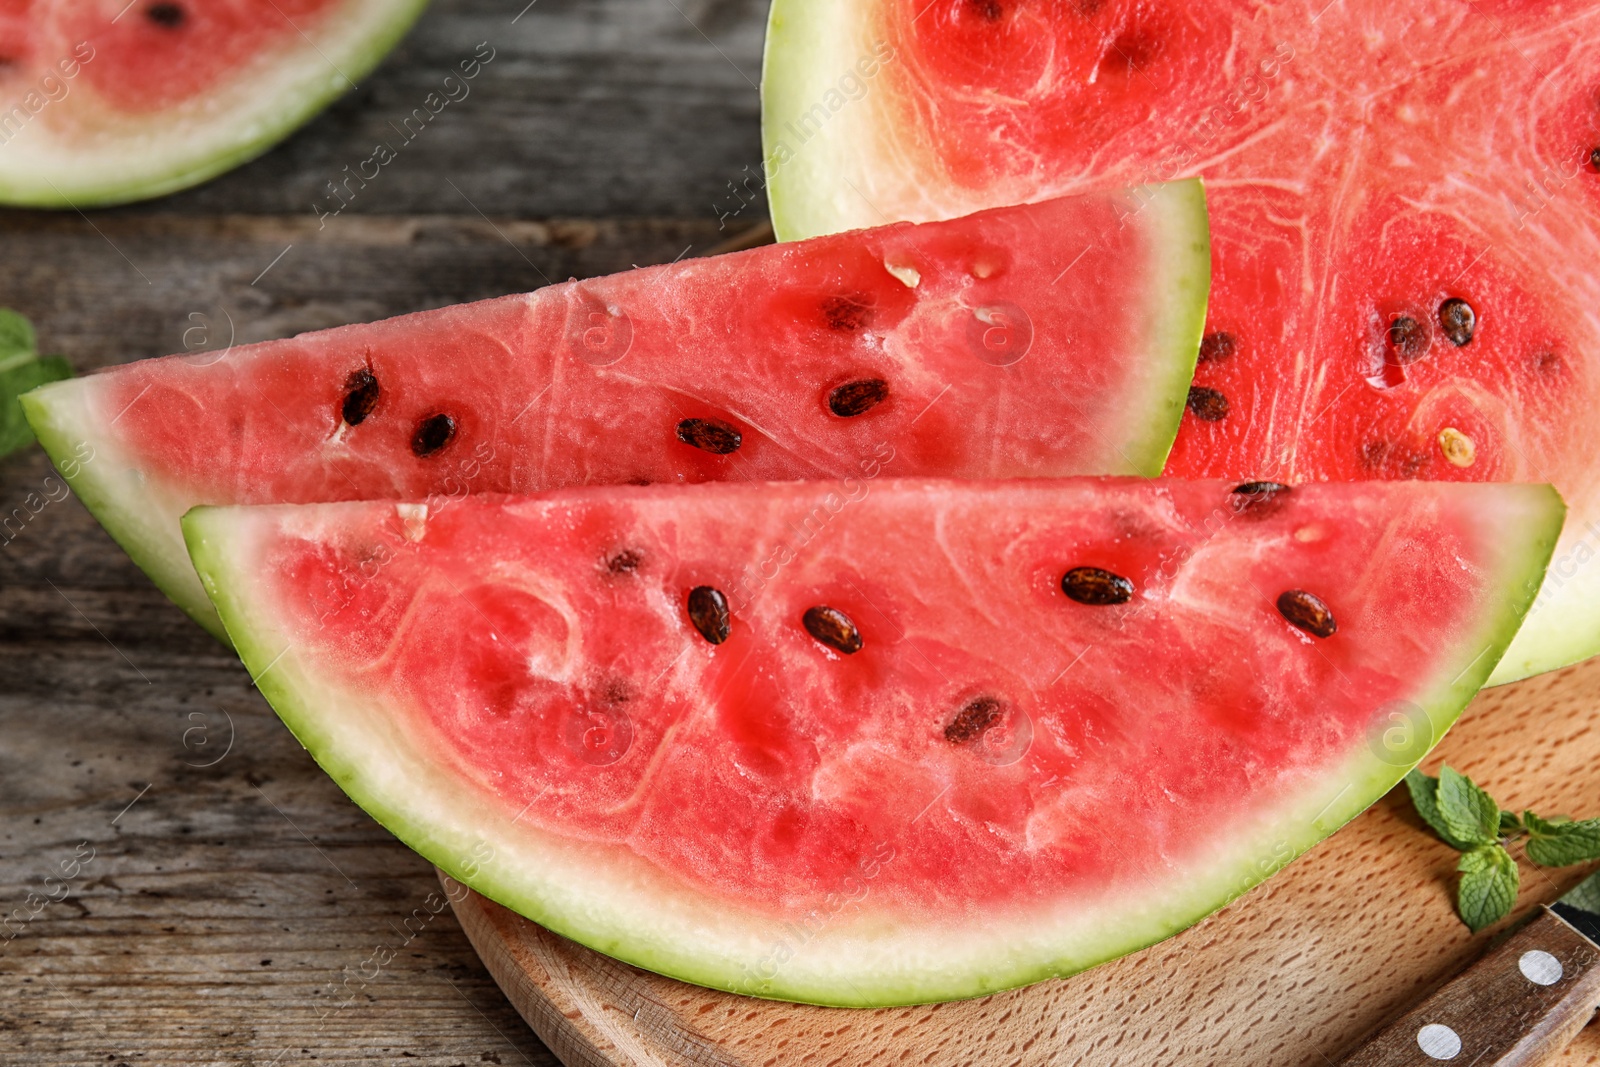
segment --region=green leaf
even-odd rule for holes
[[[1563,902],[1593,913],[1600,914],[1600,872],[1590,876],[1562,898]]]
[[[37,348],[34,330],[28,320],[17,312],[7,308],[0,308],[0,368],[19,356],[25,356],[30,360],[36,357]]]
[[[36,351],[34,330],[27,319],[10,309],[0,308],[0,457],[31,444],[35,437],[25,418],[18,398],[21,394],[46,383],[70,377],[72,373],[69,363],[59,357],[40,358]]]
[[[1532,862],[1544,866],[1568,866],[1600,858],[1600,818],[1577,821],[1561,817],[1546,820],[1526,811],[1524,820],[1530,834],[1526,847],[1527,856]]]
[[[1475,846],[1457,838],[1452,834],[1439,809],[1437,795],[1440,780],[1426,774],[1419,769],[1414,769],[1407,774],[1405,781],[1415,808],[1420,816],[1435,832],[1439,837],[1452,847],[1463,852]]]
[[[1472,846],[1489,844],[1497,841],[1500,826],[1499,807],[1489,795],[1468,778],[1446,765],[1441,768],[1437,796],[1439,813],[1452,838]]]
[[[1515,903],[1520,879],[1516,863],[1505,849],[1497,844],[1487,844],[1464,853],[1457,867],[1462,875],[1458,889],[1457,905],[1460,917],[1475,933],[1493,924],[1508,915]]]
[[[1525,831],[1524,824],[1515,813],[1501,809],[1499,816],[1499,837],[1504,838],[1514,838],[1522,835]]]

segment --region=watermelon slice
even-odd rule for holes
[[[230,350],[141,362],[28,394],[23,401],[33,428],[81,499],[168,596],[220,636],[223,632],[184,551],[178,518],[194,504],[297,502],[533,491],[576,484],[837,478],[883,463],[892,474],[979,477],[1159,472],[1181,416],[1202,327],[1209,273],[1204,193],[1192,182],[1162,187],[1146,200],[1108,192],[986,213],[946,224],[887,228],[669,265],[478,303]],[[1102,252],[1076,263],[1079,242],[1097,234]]]
[[[262,153],[363,77],[394,46],[426,4],[423,0],[0,0],[0,202],[43,207],[104,205],[155,196],[196,184]]]
[[[764,129],[773,216],[781,238],[803,237],[885,218],[923,220],[1090,187],[1203,174],[1212,198],[1215,286],[1192,402],[1167,470],[1174,475],[1268,478],[1282,482],[1376,478],[1555,482],[1574,511],[1543,597],[1494,679],[1500,683],[1600,652],[1600,417],[1600,166],[1600,4],[1365,0],[1157,5],[1121,0],[1045,4],[1034,0],[778,0],[772,5],[764,85]]]
[[[1078,970],[1170,935],[1258,883],[1386,792],[1456,718],[1510,642],[1558,537],[1564,507],[1549,486],[1364,483],[1299,487],[1132,479],[971,482],[876,478],[867,470],[844,482],[572,488],[530,498],[195,509],[183,521],[193,559],[256,683],[297,736],[351,796],[427,859],[492,898],[595,949],[688,981],[763,996],[832,1004],[877,1005],[963,998]]]

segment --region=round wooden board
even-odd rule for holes
[[[908,1064],[927,1065],[1217,1065],[1267,1067],[1335,1064],[1366,1034],[1416,1001],[1484,950],[1495,930],[1472,938],[1452,913],[1455,853],[1426,833],[1399,789],[1303,858],[1233,905],[1171,940],[1079,975],[967,1002],[876,1010],[822,1008],[765,1001],[694,987],[616,961],[564,939],[445,879],[462,925],[508,998],[567,1067],[667,1067]],[[1507,807],[1600,814],[1600,665],[1600,660],[1482,694],[1425,765],[1431,769],[1445,761],[1473,776]],[[1585,870],[1550,871],[1522,862],[1523,890],[1517,915],[1566,891]],[[1551,1067],[1600,1067],[1600,1024],[1591,1024]]]

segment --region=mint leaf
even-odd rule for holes
[[[1487,844],[1464,853],[1458,865],[1461,876],[1457,898],[1458,912],[1463,921],[1475,933],[1493,924],[1508,915],[1515,903],[1520,877],[1515,862],[1505,848],[1497,844]]]
[[[25,317],[8,308],[0,308],[0,367],[9,362],[13,357],[25,356],[31,359],[36,356],[37,348],[33,327]]]
[[[1499,837],[1503,839],[1519,837],[1526,832],[1522,820],[1513,812],[1501,810],[1499,814]]]
[[[1420,816],[1435,832],[1439,837],[1452,847],[1462,851],[1470,850],[1475,844],[1460,840],[1452,834],[1439,809],[1438,796],[1439,779],[1427,775],[1419,769],[1414,769],[1407,774],[1405,781],[1415,808]]]
[[[1577,821],[1563,818],[1543,819],[1531,812],[1526,812],[1524,818],[1530,836],[1526,846],[1527,855],[1532,862],[1544,866],[1568,866],[1600,858],[1600,818]]]
[[[72,373],[69,363],[59,357],[40,358],[37,352],[34,331],[27,319],[10,309],[0,308],[0,457],[31,444],[34,435],[24,416],[18,397],[23,393],[46,383],[70,377]]]
[[[1442,820],[1453,838],[1471,846],[1491,844],[1498,839],[1500,824],[1499,806],[1490,796],[1467,777],[1445,765],[1441,769],[1437,794],[1438,809]]]
[[[1563,902],[1593,913],[1600,913],[1600,872],[1590,876],[1577,887],[1562,898]]]

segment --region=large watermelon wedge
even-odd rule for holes
[[[356,83],[392,48],[427,3],[421,0],[0,0],[0,202],[47,207],[109,204],[155,196],[203,181],[263,152]],[[475,75],[484,56],[479,54],[450,79]],[[433,93],[422,123],[437,112]]]
[[[1147,198],[1105,193],[983,213],[950,223],[888,228],[646,269],[474,304],[233,349],[136,363],[24,396],[29,422],[76,492],[138,564],[188,613],[222,635],[183,548],[178,518],[192,505],[457,496],[480,491],[527,492],[575,484],[842,477],[893,453],[891,473],[986,477],[1159,472],[1179,422],[1203,324],[1209,269],[1204,195],[1197,182],[1162,187]],[[1101,253],[1074,265],[1082,238],[1099,239]]]
[[[772,5],[764,88],[764,127],[773,216],[781,238],[799,237],[886,218],[928,219],[1100,185],[1204,175],[1212,197],[1215,285],[1191,414],[1180,433],[1167,472],[1184,476],[1262,477],[1289,482],[1372,478],[1554,481],[1574,511],[1543,597],[1494,679],[1503,682],[1600,652],[1600,408],[1600,2],[1525,3],[1508,0],[1299,0],[1153,4],[1131,0],[778,0]]]
[[[987,482],[876,479],[869,469],[844,482],[575,488],[531,498],[197,509],[183,520],[193,559],[258,687],[328,772],[384,825],[455,878],[590,947],[686,980],[752,994],[833,1004],[874,1005],[968,997],[1080,969],[1171,935],[1265,878],[1386,792],[1454,720],[1510,642],[1558,537],[1564,506],[1548,486],[1363,483],[1292,488],[1133,479]]]

